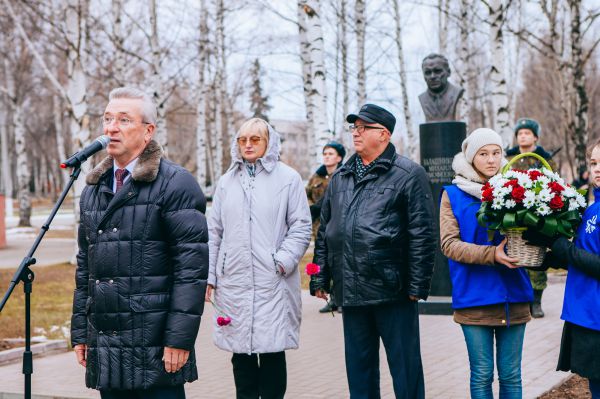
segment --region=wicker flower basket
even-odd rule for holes
[[[523,228],[514,228],[502,232],[507,239],[506,249],[508,256],[519,259],[518,265],[521,266],[537,267],[542,265],[548,248],[529,245],[526,242],[522,237],[522,233],[527,229]]]

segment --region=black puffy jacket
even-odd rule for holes
[[[140,156],[131,177],[117,194],[112,192],[113,160],[109,157],[100,163],[87,177],[87,185],[82,194],[80,204],[79,250],[71,329],[72,345],[88,344],[86,386],[97,389],[147,389],[152,387],[178,385],[197,379],[194,345],[203,311],[208,265],[207,226],[204,214],[206,204],[204,196],[192,175],[183,168],[162,158],[162,149],[152,140]],[[178,373],[167,373],[161,360],[165,346],[192,351],[188,361]]]
[[[356,182],[352,166],[356,159],[356,154],[333,175],[323,200],[320,226],[315,247],[315,255],[313,261],[321,266],[321,273],[311,276],[311,294],[318,288],[329,292],[329,280],[333,281],[334,300],[340,306],[356,306],[378,304],[405,299],[410,295],[424,298],[428,296],[433,269],[436,240],[433,223],[434,214],[431,190],[425,170],[417,164],[396,154],[394,145],[390,144],[362,180]]]

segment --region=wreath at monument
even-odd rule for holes
[[[534,153],[524,153],[515,157],[502,169],[500,174],[493,177],[482,187],[481,206],[477,213],[478,223],[492,232],[498,230],[507,237],[507,255],[518,258],[520,266],[540,266],[544,259],[547,248],[528,245],[521,237],[524,230],[534,229],[549,237],[560,235],[572,238],[586,208],[585,191],[579,191],[568,184],[555,172],[543,158]],[[520,159],[529,156],[537,158],[544,166],[540,169],[518,170],[510,166]]]

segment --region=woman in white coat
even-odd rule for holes
[[[301,313],[300,277],[298,263],[308,247],[311,236],[311,217],[303,183],[299,174],[279,160],[280,136],[266,121],[253,117],[243,124],[236,136],[231,149],[232,165],[218,182],[208,218],[210,265],[206,300],[210,299],[213,291],[216,308],[215,321],[218,316],[231,318],[230,324],[215,327],[214,340],[217,347],[233,353],[232,360],[237,398],[284,398],[287,380],[285,350],[298,348]]]

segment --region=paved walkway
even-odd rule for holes
[[[48,215],[34,215],[31,219],[33,228],[17,228],[18,217],[7,217],[6,221],[7,231],[7,246],[0,250],[0,269],[5,268],[17,268],[24,257],[30,249],[39,232],[39,229],[46,220]],[[70,238],[53,238],[45,237],[38,248],[34,255],[37,261],[35,267],[52,265],[70,261],[76,250],[76,243],[74,239]],[[73,214],[58,213],[50,227],[50,230],[62,230],[73,231]]]
[[[320,314],[316,312],[324,303],[303,292],[304,310],[300,350],[287,352],[288,366],[288,383],[287,398],[347,398],[348,392],[344,366],[344,354],[341,315]],[[451,316],[421,316],[421,338],[427,398],[469,398],[468,388],[469,374],[466,350],[460,327],[452,321]],[[525,337],[523,367],[524,398],[535,398],[562,382],[569,374],[555,371],[562,326],[559,319],[564,288],[564,277],[552,276],[550,285],[544,295],[544,308],[547,317],[528,323]],[[186,386],[187,398],[224,399],[234,398],[235,394],[229,354],[216,349],[212,343],[211,334],[213,326],[211,322],[212,307],[208,305],[196,345],[200,380]],[[33,392],[41,397],[68,398],[99,398],[97,392],[84,388],[84,369],[77,365],[72,352],[34,359]],[[0,399],[3,392],[21,393],[23,382],[20,363],[0,367]],[[383,398],[394,398],[391,380],[382,349],[382,361],[381,388]],[[497,381],[495,387],[497,398]]]

